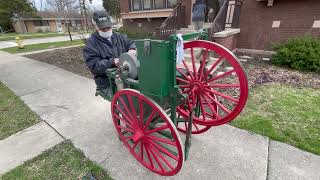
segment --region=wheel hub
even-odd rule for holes
[[[194,81],[191,85],[192,88],[195,92],[199,92],[203,91],[204,87],[202,83],[199,81]]]
[[[139,129],[140,130],[136,131],[137,132],[133,135],[132,140],[135,142],[139,141],[140,139],[144,137],[144,133]]]

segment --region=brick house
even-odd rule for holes
[[[272,50],[272,43],[280,42],[292,37],[301,36],[307,33],[320,37],[320,0],[245,0],[241,8],[240,25],[241,32],[238,37],[237,48],[265,50]]]
[[[84,22],[84,18],[82,18],[80,14],[75,12],[73,13],[68,13],[65,18],[58,14],[54,12],[44,11],[40,11],[42,12],[37,12],[36,16],[32,17],[28,16],[22,16],[18,22],[13,23],[13,26],[15,30],[15,32],[19,33],[34,32],[63,32],[67,31],[66,28],[65,24],[69,24],[69,28],[70,26],[72,31],[80,28],[83,24]],[[90,22],[92,21],[87,21]]]
[[[211,34],[212,40],[217,42],[225,46],[231,50],[240,49],[272,50],[272,43],[280,42],[292,37],[301,36],[307,33],[316,36],[320,36],[320,0],[226,0],[227,2],[222,4],[223,0],[205,0],[207,7],[212,6],[213,2],[219,1],[219,9],[214,9],[219,12],[214,21],[206,26],[215,31]],[[192,31],[191,18],[191,13],[193,0],[122,0],[120,4],[121,6],[121,11],[124,27],[134,31],[145,32],[163,32],[172,34],[177,32],[184,33]],[[176,9],[179,5],[180,9]]]
[[[177,4],[181,4],[183,7],[183,18],[181,19],[183,27],[187,27],[191,23],[192,5],[195,0],[124,0],[120,1],[121,13],[122,18],[125,27],[139,31],[143,31],[148,32],[153,31],[163,23],[172,13]],[[209,7],[213,8],[218,11],[219,2],[224,0],[205,0],[206,7],[209,11]]]
[[[131,30],[129,31],[160,33],[160,39],[162,35],[169,35],[173,33],[181,33],[183,34],[194,31],[191,21],[192,13],[192,5],[195,0],[120,0],[121,15],[124,28]],[[216,19],[212,22],[207,22],[204,26],[214,28],[214,37],[215,41],[222,44],[232,50],[235,49],[237,34],[240,32],[238,28],[238,23],[234,23],[239,18],[234,18],[235,15],[239,17],[240,9],[236,6],[238,0],[204,0],[208,11],[212,7],[216,13]]]

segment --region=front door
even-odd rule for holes
[[[57,20],[56,23],[57,28],[57,32],[63,32],[62,24],[60,20]]]

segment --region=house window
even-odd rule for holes
[[[129,0],[130,7],[131,11],[135,11],[148,10],[157,9],[174,8],[177,3],[177,0]]]
[[[154,9],[162,9],[166,8],[166,0],[154,0],[155,5],[154,3]]]
[[[177,0],[166,0],[168,1],[167,5],[168,3],[167,7],[170,8],[174,8],[177,3]]]
[[[153,5],[153,0],[143,0],[143,9],[145,10],[152,9]]]
[[[37,21],[33,21],[35,26],[49,26],[49,22],[46,20],[35,20]]]
[[[141,4],[141,0],[132,0],[132,7],[133,11],[143,10],[142,9]]]

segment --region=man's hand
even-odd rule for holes
[[[137,55],[137,51],[135,49],[131,49],[127,52],[130,53],[136,56]]]
[[[119,67],[119,59],[117,58],[114,59],[114,65],[115,63],[116,67]]]

